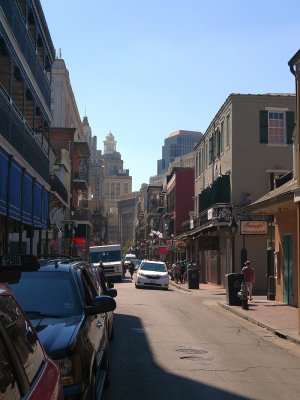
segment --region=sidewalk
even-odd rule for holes
[[[266,296],[253,296],[253,300],[248,302],[249,310],[245,310],[240,306],[233,306],[226,304],[226,299],[218,300],[218,304],[225,309],[230,311],[243,318],[268,330],[280,337],[291,341],[300,344],[300,337],[298,325],[299,317],[299,313],[298,308],[292,307],[280,302],[272,301],[266,299]],[[187,283],[181,284],[182,283],[177,284],[173,281],[170,281],[170,285],[194,293],[192,294],[201,295],[205,289],[213,292],[222,293],[226,296],[226,292],[226,290],[220,286],[211,284],[199,283],[199,289],[189,289]]]

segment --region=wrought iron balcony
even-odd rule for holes
[[[37,173],[47,181],[49,181],[49,160],[43,149],[36,138],[34,131],[30,129],[28,125],[22,120],[21,116],[17,111],[13,104],[11,104],[8,97],[6,97],[0,86],[0,130],[2,135],[15,150],[28,162]]]
[[[68,203],[68,191],[56,175],[51,175],[50,178],[51,189],[52,191],[57,193],[66,204]]]

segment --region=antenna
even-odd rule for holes
[[[59,59],[63,58],[62,57],[62,52],[60,47],[59,52]]]

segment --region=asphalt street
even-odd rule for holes
[[[118,289],[117,306],[115,313],[115,338],[111,343],[111,385],[104,394],[103,399],[158,400],[171,399],[177,400],[188,399],[281,399],[294,400],[300,396],[300,360],[299,344],[283,340],[263,327],[252,323],[221,307],[219,303],[225,300],[224,290],[200,290],[195,293],[172,286],[168,292],[156,290],[135,289],[134,283],[127,277],[123,283],[114,285]]]

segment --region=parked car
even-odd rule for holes
[[[169,276],[166,264],[164,262],[160,261],[143,260],[140,265],[136,273],[136,277],[135,286],[136,288],[147,287],[160,288],[168,290],[169,286]]]
[[[98,286],[98,290],[99,294],[102,294],[110,296],[114,298],[117,296],[117,291],[114,287],[114,283],[109,281],[108,281],[102,268],[98,267],[94,267],[92,270],[96,277],[96,281]],[[107,313],[107,331],[108,337],[110,340],[114,338],[113,312],[113,311],[111,311]]]
[[[98,285],[91,266],[85,261],[59,260],[40,263],[34,256],[17,256],[15,257],[3,257],[1,272],[1,277],[6,279],[37,332],[39,338],[48,354],[55,362],[59,366],[65,399],[89,399],[100,398],[103,389],[109,382],[109,349],[107,329],[107,313],[113,311],[116,307],[116,302],[111,296],[99,294]]]
[[[41,344],[35,331],[26,315],[22,310],[12,292],[5,284],[0,283],[0,399],[8,399],[49,400],[63,400],[63,393],[60,378],[60,373],[58,368],[55,364],[46,354]]]

